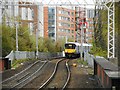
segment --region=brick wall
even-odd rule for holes
[[[4,60],[0,59],[0,71],[3,71],[4,69]]]

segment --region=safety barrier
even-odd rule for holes
[[[5,58],[9,58],[9,60],[11,60],[11,63],[15,58],[16,60],[21,59],[31,59],[36,58],[36,53],[35,52],[21,51],[11,51],[10,54],[5,57]],[[63,57],[63,53],[61,52],[54,53],[46,52],[38,52],[38,54],[37,58],[40,59],[49,59],[57,57]]]
[[[84,52],[84,61],[87,61],[88,65],[93,68],[94,68],[94,59],[99,58],[103,58],[105,57],[97,56],[95,57],[94,55],[87,53],[89,52]]]
[[[120,68],[116,65],[109,61],[104,58],[98,58],[98,57],[94,59],[94,74],[98,80],[100,82],[98,83],[102,85],[101,86],[105,88],[109,88],[109,90],[119,90],[120,88]]]

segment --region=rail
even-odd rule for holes
[[[66,65],[68,76],[66,82],[63,87],[62,90],[64,90],[65,89],[67,85],[70,80],[71,74],[70,69],[68,63],[70,61],[66,61]]]
[[[60,62],[65,59],[62,59],[58,61],[55,66],[54,70],[52,74],[46,81],[46,82],[41,85],[38,89],[39,90],[43,88],[44,87],[46,86],[44,85],[47,85],[49,81],[53,78],[57,70],[57,69],[59,62]]]
[[[49,83],[54,77],[57,71],[58,65],[60,62],[64,60],[64,59],[60,60],[56,63],[56,64],[53,72],[51,76],[37,89],[39,90],[43,88],[49,84]],[[69,60],[68,59],[65,63],[65,64],[67,71],[67,78],[65,83],[62,88],[62,90],[64,90],[68,84],[68,83],[70,80],[71,75],[69,65],[68,64]]]
[[[21,88],[26,85],[27,83],[29,83],[30,81],[33,80],[34,78],[38,76],[34,76],[37,73],[43,68],[43,66],[47,63],[47,61],[46,62],[44,62],[44,64],[37,71],[32,74],[27,78],[12,87],[12,88],[15,88],[18,87],[20,84],[23,84],[23,85],[20,87],[19,88]],[[33,78],[24,84],[23,83],[32,77]],[[34,77],[33,76],[34,76]]]
[[[29,69],[37,63],[40,61],[37,61],[35,62],[25,69],[20,72],[9,78],[4,80],[5,81],[0,82],[0,84],[12,79],[16,77],[22,73],[23,73],[27,70]]]

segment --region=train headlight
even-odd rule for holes
[[[66,53],[69,51],[65,50],[65,54]]]

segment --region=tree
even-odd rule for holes
[[[5,57],[8,53],[9,55],[10,51],[14,49],[14,43],[11,42],[15,42],[15,39],[12,38],[12,30],[15,28],[12,28],[3,24],[1,27],[2,27],[2,32],[1,30],[2,34],[2,56]]]

